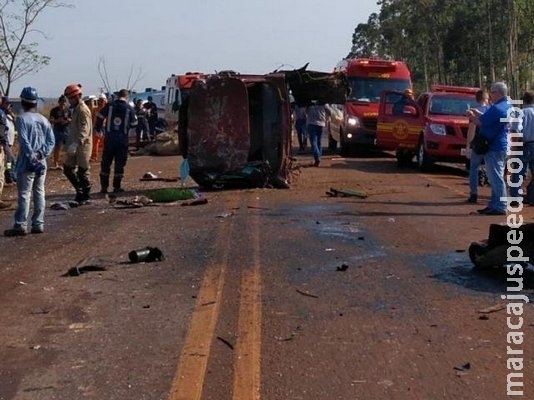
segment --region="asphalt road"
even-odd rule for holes
[[[98,399],[103,400],[258,400],[371,400],[506,399],[508,314],[500,295],[506,293],[506,270],[474,272],[466,251],[470,243],[487,237],[490,223],[505,222],[505,217],[476,215],[475,209],[484,207],[490,188],[481,188],[479,206],[467,204],[467,177],[461,169],[446,165],[424,174],[412,169],[397,169],[394,159],[382,153],[362,159],[325,156],[319,168],[309,167],[311,155],[296,155],[294,179],[290,190],[259,189],[206,192],[207,204],[189,208],[177,204],[118,209],[97,195],[92,205],[66,210],[47,210],[45,234],[16,238],[0,237],[0,400]],[[165,177],[177,177],[179,157],[131,157],[126,171],[124,200],[173,183],[138,181],[147,170]],[[524,398],[533,398],[534,312],[530,304],[524,306],[524,342],[514,347],[524,349]],[[60,171],[50,171],[47,180],[48,205],[73,196]],[[128,264],[129,251],[151,245],[163,250],[163,262]],[[329,188],[350,188],[367,192],[368,198],[326,196]],[[61,276],[76,264],[106,268],[73,277]],[[524,294],[532,296],[533,276],[531,266],[525,273]],[[0,212],[1,227],[10,228],[13,209]],[[523,209],[525,222],[533,221],[534,207]],[[15,188],[7,187],[4,196],[14,198]]]

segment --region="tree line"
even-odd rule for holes
[[[428,90],[432,84],[442,84],[464,86],[487,87],[493,82],[503,80],[509,85],[511,97],[516,97],[532,86],[534,53],[534,0],[481,0],[477,2],[462,0],[379,0],[380,11],[370,15],[367,22],[358,24],[354,31],[351,50],[346,58],[377,56],[406,61],[410,67],[414,84],[418,90]]]

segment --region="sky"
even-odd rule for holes
[[[62,0],[71,4],[72,8],[48,8],[37,20],[36,27],[47,35],[46,39],[37,34],[30,38],[39,43],[39,53],[52,57],[50,64],[35,74],[25,76],[13,83],[10,95],[16,98],[24,86],[36,87],[41,97],[58,97],[68,83],[82,83],[85,95],[98,94],[102,85],[98,70],[99,59],[105,59],[111,87],[116,90],[127,86],[129,74],[133,70],[134,77],[141,70],[141,78],[133,89],[139,92],[147,88],[161,89],[169,75],[195,71],[210,73],[222,70],[232,70],[242,73],[265,74],[278,68],[287,69],[298,68],[309,62],[308,70],[329,71],[350,51],[353,32],[358,23],[365,23],[371,13],[380,11],[375,0],[339,0],[335,2],[312,0]]]

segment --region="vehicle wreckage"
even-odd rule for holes
[[[485,269],[503,266],[512,262],[508,258],[511,245],[508,239],[512,229],[507,225],[491,224],[489,230],[489,235],[487,240],[471,243],[469,250],[469,256],[476,269]],[[513,252],[514,258],[520,250],[521,255],[530,261],[519,263],[525,265],[529,263],[533,264],[534,252],[534,222],[521,225],[518,229],[515,229],[517,234],[512,237],[521,237],[520,244],[514,245],[515,249]]]
[[[178,113],[178,129],[180,145],[183,156],[188,160],[190,176],[202,187],[209,188],[244,187],[266,187],[289,188],[291,160],[292,105],[290,99],[290,90],[296,106],[344,102],[349,92],[349,86],[343,74],[307,71],[305,67],[291,71],[279,71],[263,75],[244,75],[228,71],[197,80],[186,98],[182,100]]]

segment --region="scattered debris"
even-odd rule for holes
[[[79,276],[84,273],[98,271],[96,272],[106,271],[106,269],[107,268],[94,265],[88,265],[84,266],[76,266],[72,267],[65,273],[61,275],[62,277],[71,276]]]
[[[364,236],[360,236],[359,235],[358,240],[362,241],[366,239],[365,238]]]
[[[267,210],[272,210],[269,208],[257,206],[253,206],[247,205],[247,208],[252,209]]]
[[[74,201],[67,201],[63,202],[58,202],[54,203],[49,207],[53,210],[67,210],[71,208],[75,208],[79,206],[80,205],[78,202]]]
[[[344,263],[340,266],[338,266],[336,270],[338,271],[342,271],[342,272],[346,271],[349,267],[349,265]]]
[[[43,308],[40,308],[31,312],[30,313],[30,314],[35,315],[44,314],[48,314],[49,312],[49,311]]]
[[[35,350],[39,350],[41,347],[41,345],[34,345],[29,347],[31,348],[29,349]]]
[[[388,222],[391,223],[395,223],[396,222],[395,218],[391,217],[389,219],[388,217]]]
[[[27,285],[27,283],[22,281],[19,281],[19,284],[22,285]]]
[[[331,252],[336,250],[333,248],[325,248],[326,253],[327,252]]]
[[[216,216],[218,218],[226,218],[231,216],[234,215],[232,212],[224,212]]]
[[[480,318],[477,319],[482,320],[489,320],[489,316],[485,314],[484,314],[478,317]]]
[[[160,261],[165,260],[162,252],[159,248],[155,247],[151,247],[147,246],[147,247],[135,250],[130,251],[128,255],[130,261],[133,263],[147,262]]]
[[[359,190],[342,188],[341,189],[331,188],[326,193],[328,196],[333,197],[357,197],[363,199],[367,198],[368,197],[367,193],[364,192]]]
[[[469,362],[468,362],[459,367],[456,366],[452,368],[456,371],[456,375],[461,376],[466,374],[465,370],[466,371],[470,370],[471,366]]]
[[[148,193],[147,197],[151,199],[152,201],[165,203],[172,202],[180,200],[186,200],[193,199],[200,196],[191,189],[181,188],[162,188],[164,189],[155,190]]]
[[[232,350],[234,349],[234,347],[230,342],[223,338],[219,336],[217,336],[217,339],[222,342]]]
[[[135,197],[129,199],[117,200],[116,197],[112,203],[115,205],[115,208],[140,208],[149,205],[153,203],[153,200],[145,196],[135,196]],[[111,203],[111,198],[110,197],[110,201]]]
[[[194,206],[207,204],[208,202],[207,198],[201,197],[190,201],[188,201],[181,203],[181,206]]]
[[[289,336],[283,336],[285,337],[279,336],[274,336],[275,340],[283,342],[285,341],[289,341],[296,337],[302,329],[302,327],[301,326],[297,326],[290,334]]]
[[[155,174],[151,172],[147,172],[143,175],[142,179],[155,179],[159,177]]]
[[[463,253],[467,251],[464,249],[456,249],[455,252],[458,253]]]
[[[477,313],[487,314],[500,311],[504,309],[506,309],[507,305],[502,303],[492,306],[488,307],[477,311],[479,312]]]
[[[296,292],[302,295],[309,297],[315,298],[319,298],[320,297],[316,295],[305,291],[299,290],[301,289],[296,289]]]
[[[149,309],[150,307],[150,305],[145,305],[141,307],[144,309]]]

